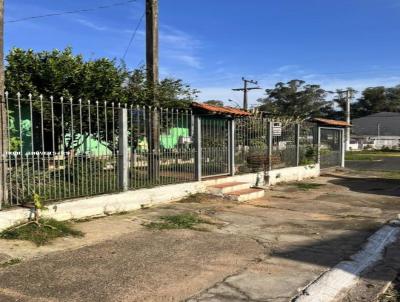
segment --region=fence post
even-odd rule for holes
[[[300,124],[298,123],[296,124],[295,125],[295,135],[296,153],[296,166],[299,166],[300,164]]]
[[[234,176],[235,172],[235,121],[236,120],[232,119],[229,124],[229,168],[230,176]]]
[[[196,116],[194,120],[194,137],[195,157],[195,180],[200,181],[202,176],[201,173],[202,150],[201,141],[201,118],[197,116]]]
[[[127,108],[119,108],[119,139],[118,137],[119,144],[119,157],[118,161],[119,169],[119,187],[121,191],[127,191],[129,186],[129,165],[128,135],[128,129]]]
[[[271,171],[272,169],[272,154],[273,136],[273,121],[269,121],[268,124],[268,171]]]
[[[347,135],[346,129],[343,129],[339,132],[341,132],[341,167],[344,168],[345,166],[345,155],[347,148],[347,139],[346,135]]]
[[[8,131],[8,114],[6,101],[8,105],[8,95],[6,92],[0,99],[0,159],[0,211],[2,206],[9,203],[8,196],[9,198],[8,191],[7,176],[8,164],[7,160],[9,155],[8,152],[9,152],[8,148],[9,142]],[[0,93],[2,93],[1,88]]]
[[[316,128],[317,126],[317,163],[321,165],[321,151],[320,153],[321,147],[321,129],[317,124]]]

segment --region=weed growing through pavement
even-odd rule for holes
[[[202,223],[206,223],[208,224],[211,223],[201,218],[197,214],[193,213],[183,213],[179,214],[159,217],[161,221],[157,222],[152,222],[145,225],[147,227],[151,229],[161,230],[170,229],[194,229],[195,225]]]
[[[34,224],[36,223],[22,225],[21,227],[12,227],[7,229],[0,233],[0,238],[7,239],[15,239],[31,241],[32,242],[39,246],[47,244],[56,238],[61,237],[71,236],[76,237],[83,237],[83,232],[73,229],[70,223],[58,221],[54,219],[47,219],[41,218],[38,222],[40,224]]]
[[[17,264],[19,264],[22,260],[19,258],[13,258],[9,260],[0,264],[0,268],[2,268],[10,266]]]

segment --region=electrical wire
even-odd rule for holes
[[[126,5],[130,3],[136,2],[138,0],[130,0],[123,2],[119,2],[108,5],[104,5],[85,9],[80,9],[55,13],[25,17],[23,18],[6,21],[4,22],[7,23],[13,23],[36,19],[51,17],[65,15],[69,14],[73,14],[92,11],[100,9],[105,9],[114,7],[119,6]]]
[[[125,60],[126,56],[133,41],[136,36],[137,33],[144,18],[145,14],[146,13],[143,13],[136,26],[136,27],[131,36],[128,44],[126,48],[122,57],[123,60]]]

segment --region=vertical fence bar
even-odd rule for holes
[[[229,123],[229,141],[228,145],[229,151],[229,172],[231,176],[234,176],[235,174],[235,121],[233,118]]]
[[[121,191],[127,191],[129,186],[128,179],[129,174],[128,173],[129,164],[128,149],[128,127],[127,108],[120,108],[119,111],[119,187]]]
[[[200,117],[195,117],[194,120],[194,137],[195,157],[195,180],[200,181],[202,176],[201,165],[202,167],[202,155],[201,134],[201,121]]]
[[[296,155],[296,166],[299,166],[300,164],[300,127],[301,127],[299,123],[298,122],[295,126],[295,137]]]
[[[6,131],[5,137],[7,138],[7,143],[5,152],[7,161],[8,162],[2,165],[2,169],[4,169],[3,174],[6,178],[8,174],[9,179],[8,184],[5,177],[3,180],[6,185],[2,188],[5,190],[4,199],[1,201],[6,204],[12,204],[12,176],[12,172],[11,146],[10,123],[10,117],[8,93],[7,90],[4,94],[5,98],[5,106],[6,112],[5,117],[6,121],[4,125],[7,129],[2,129],[2,131]],[[3,144],[6,143],[3,139]],[[1,209],[1,204],[0,207]]]
[[[267,125],[268,125],[268,131],[267,135],[268,139],[268,171],[271,171],[272,169],[272,156],[273,138],[273,121],[269,121]]]
[[[317,163],[321,165],[321,128],[319,126],[315,126],[317,127]]]
[[[8,173],[8,153],[9,151],[8,146],[10,138],[8,135],[8,109],[6,105],[6,100],[5,102],[6,95],[4,94],[0,99],[0,150],[1,154],[0,161],[0,189],[1,193],[0,206],[0,211],[4,202],[4,204],[8,203],[8,185],[7,181]],[[1,93],[5,92],[3,90]]]
[[[341,167],[344,168],[345,166],[345,157],[347,142],[345,138],[346,138],[346,135],[344,135],[348,133],[344,132],[348,130],[342,129],[341,128],[340,135],[340,139],[341,145],[340,143],[341,149],[340,147],[341,161]]]

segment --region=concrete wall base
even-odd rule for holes
[[[318,177],[320,174],[320,167],[318,163],[313,165],[302,166],[296,167],[292,167],[280,169],[273,170],[268,172],[268,184],[269,186],[284,182],[299,181],[309,178]]]
[[[263,172],[247,174],[187,183],[162,186],[149,189],[142,189],[114,194],[103,195],[85,198],[74,199],[66,201],[49,204],[48,209],[42,213],[43,217],[53,218],[61,221],[108,215],[120,212],[131,211],[144,207],[176,201],[197,193],[206,193],[207,187],[227,182],[247,182],[258,187],[273,185],[280,182],[295,181],[319,176],[319,165],[313,165],[311,166],[305,166],[281,169],[268,172],[266,178]],[[21,208],[6,210],[0,212],[0,231],[19,223],[26,221],[32,214],[29,209]]]

